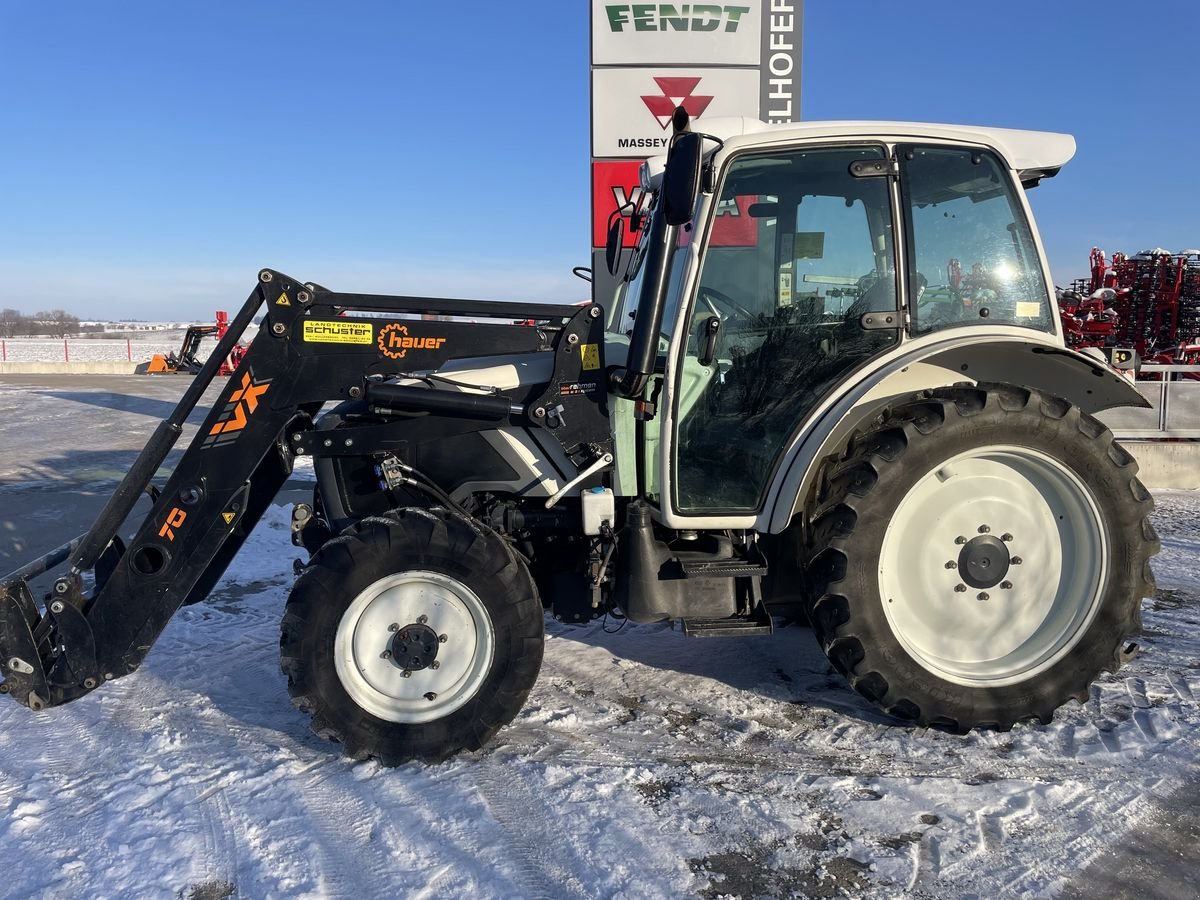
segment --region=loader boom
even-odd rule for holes
[[[402,447],[386,424],[375,428],[375,445],[338,445],[313,433],[313,418],[327,401],[362,400],[403,425],[422,414],[454,415],[481,430],[503,419],[530,429],[538,442],[553,442],[581,469],[612,450],[607,419],[595,396],[561,389],[602,372],[603,316],[598,306],[573,307],[333,293],[267,270],[172,413],[162,421],[86,535],[7,576],[0,585],[0,652],[4,681],[0,689],[34,710],[67,702],[136,669],[179,606],[205,598],[292,471],[295,455],[376,454]],[[395,377],[431,372],[448,360],[469,355],[553,353],[553,379],[526,396],[439,389],[436,380],[397,386]],[[126,548],[117,533],[158,471],[224,359],[264,304],[267,310],[258,334]],[[68,558],[71,563],[39,611],[25,582]],[[85,590],[85,572],[95,572],[94,587]],[[535,326],[512,324],[532,318]]]

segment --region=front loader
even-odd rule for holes
[[[1045,262],[1023,191],[1058,171],[1075,149],[1066,135],[901,123],[814,123],[780,129],[736,119],[693,134],[681,114],[669,157],[644,166],[645,206],[634,216],[640,243],[609,309],[337,293],[266,269],[226,334],[86,535],[5,578],[0,593],[0,689],[34,711],[60,705],[135,671],[178,607],[206,598],[301,456],[314,457],[315,496],[293,510],[293,542],[307,551],[282,621],[281,664],[294,702],[349,755],[394,764],[478,748],[520,711],[541,667],[544,610],[571,624],[614,614],[640,623],[679,620],[689,637],[767,636],[781,613],[807,618],[829,659],[857,691],[901,721],[962,731],[1049,718],[1131,654],[1157,542],[1147,517],[1153,502],[1135,477],[1136,464],[1092,414],[1146,401],[1105,365],[1063,347]],[[164,486],[150,485],[186,419],[253,317],[265,308],[260,331]],[[128,544],[117,533],[145,491],[154,503]],[[39,603],[26,581],[65,563],[66,569]]]

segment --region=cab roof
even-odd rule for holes
[[[723,153],[729,153],[744,148],[826,138],[876,139],[917,142],[925,140],[962,142],[993,147],[1019,174],[1023,183],[1031,185],[1041,178],[1052,176],[1075,155],[1076,144],[1072,135],[1059,133],[968,125],[882,121],[819,121],[771,125],[745,116],[694,120],[692,131],[714,136],[725,142]],[[657,157],[649,161],[652,175],[661,173],[666,157]]]

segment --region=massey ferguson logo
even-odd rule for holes
[[[655,77],[654,80],[662,92],[660,95],[640,96],[643,102],[664,130],[669,126],[675,109],[681,105],[692,119],[698,119],[708,107],[714,97],[693,94],[702,78],[696,77]]]
[[[392,359],[403,359],[409,349],[428,350],[437,350],[447,341],[445,337],[418,337],[410,336],[406,325],[395,323],[383,327],[379,333],[377,344],[378,348],[383,355]]]

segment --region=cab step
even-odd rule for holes
[[[752,636],[757,635],[770,635],[773,631],[773,623],[771,617],[760,605],[754,614],[747,616],[733,616],[721,618],[682,618],[683,631],[686,636],[695,638]]]
[[[766,565],[749,560],[739,559],[732,560],[702,561],[680,561],[680,565],[685,578],[724,578],[761,577],[766,575],[768,570]]]

